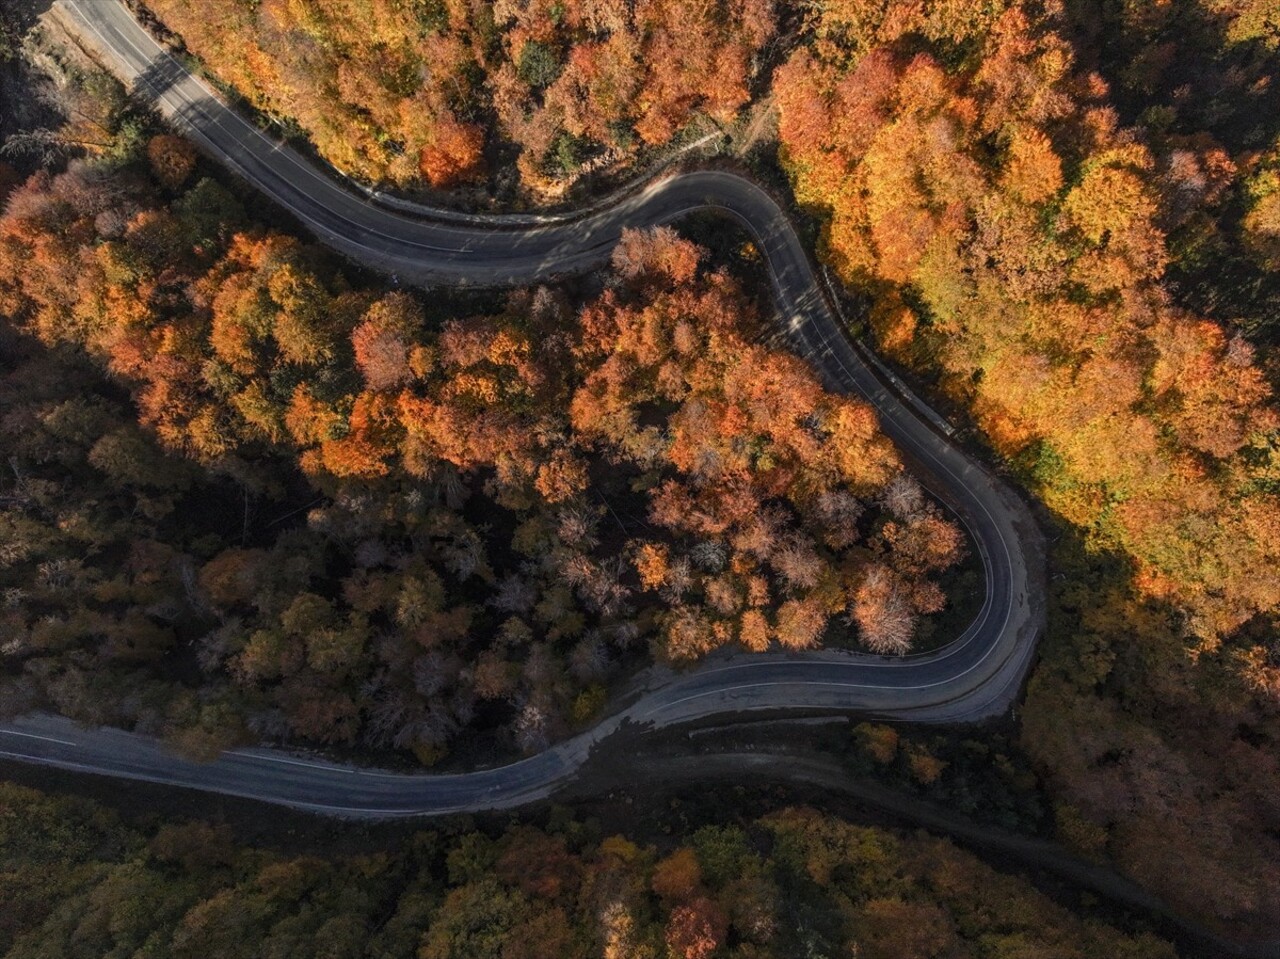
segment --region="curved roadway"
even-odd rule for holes
[[[740,222],[754,237],[768,264],[777,308],[798,352],[815,365],[830,388],[862,395],[877,407],[882,427],[929,490],[945,502],[967,527],[985,569],[985,597],[980,612],[963,634],[937,652],[894,658],[836,651],[725,656],[647,693],[590,731],[513,765],[456,775],[406,775],[338,765],[267,749],[233,750],[210,764],[196,764],[175,757],[154,739],[110,729],[85,729],[57,716],[28,716],[0,726],[0,756],[64,768],[207,790],[347,816],[381,817],[511,808],[548,796],[582,764],[593,745],[626,723],[669,725],[717,715],[757,711],[856,711],[885,718],[934,722],[974,721],[1003,714],[1015,700],[1043,628],[1043,563],[1039,535],[1026,506],[1011,490],[934,429],[881,381],[846,338],[818,286],[805,251],[783,211],[767,193],[746,179],[723,172],[703,171],[664,178],[577,218],[486,217],[393,211],[347,191],[292,150],[270,139],[224,104],[157,44],[117,0],[58,0],[63,21],[140,94],[152,97],[172,122],[306,224],[322,241],[354,259],[416,283],[520,284],[595,267],[605,262],[624,227],[658,225],[701,209],[716,208]]]

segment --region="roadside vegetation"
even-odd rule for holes
[[[146,5],[220,78],[248,98],[255,107],[302,130],[322,156],[343,171],[369,181],[445,188],[503,178],[513,166],[523,188],[538,196],[554,196],[592,167],[626,165],[642,150],[662,147],[699,116],[727,124],[749,100],[752,81],[779,23],[769,0],[717,0],[694,8],[672,0],[646,0],[633,4],[588,0],[480,3],[472,5],[451,0],[415,0],[409,3],[332,0],[307,4],[213,0],[196,5],[179,0],[154,0]]]
[[[604,835],[598,822],[553,813],[542,826],[520,825],[493,834],[458,827],[410,834],[389,853],[299,855],[250,847],[225,825],[183,820],[150,827],[131,825],[89,801],[61,799],[0,785],[0,887],[7,907],[0,925],[0,954],[9,959],[154,954],[201,959],[308,955],[339,959],[587,959],[698,959],[854,955],[884,959],[971,955],[1123,956],[1132,959],[1173,959],[1174,949],[1149,933],[1121,931],[1096,919],[1081,919],[1014,876],[1002,875],[944,841],[861,827],[803,808],[784,809],[755,819],[704,825],[685,837],[655,844],[636,835]]]

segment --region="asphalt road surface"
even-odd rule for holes
[[[830,388],[863,396],[877,408],[882,426],[921,480],[966,526],[984,567],[985,594],[980,613],[963,633],[938,652],[894,658],[838,651],[726,655],[651,689],[590,731],[513,765],[456,775],[407,775],[343,766],[266,748],[236,750],[207,765],[179,759],[154,739],[110,729],[85,729],[57,716],[31,715],[0,726],[0,756],[69,769],[201,789],[352,817],[387,817],[515,807],[548,796],[581,765],[594,745],[626,723],[663,726],[714,716],[770,711],[855,712],[891,719],[932,722],[970,722],[1001,715],[1014,703],[1043,629],[1043,555],[1038,533],[1024,501],[927,421],[939,417],[910,408],[851,346],[819,288],[805,250],[781,208],[765,191],[742,177],[713,170],[661,178],[577,217],[484,217],[432,211],[400,203],[392,210],[375,196],[357,194],[229,109],[201,82],[165,53],[117,0],[58,0],[59,13],[86,45],[141,95],[151,98],[176,126],[307,225],[320,240],[360,262],[418,284],[525,284],[595,267],[606,261],[623,228],[665,224],[695,211],[715,209],[738,221],[755,239],[768,268],[780,320],[797,350],[819,370]]]

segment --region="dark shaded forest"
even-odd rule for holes
[[[228,826],[188,820],[147,827],[127,824],[101,806],[0,785],[0,885],[7,907],[0,922],[0,954],[9,958],[55,956],[65,959],[150,954],[206,958],[311,956],[329,959],[503,959],[781,957],[854,954],[882,959],[984,955],[1173,959],[1173,947],[1147,933],[1124,933],[1095,919],[1082,920],[1014,877],[1003,875],[944,841],[861,827],[799,807],[740,824],[707,825],[660,848],[620,835],[602,835],[599,823],[555,814],[544,827],[514,826],[496,835],[462,829],[422,831],[386,853],[302,856],[247,847]]]

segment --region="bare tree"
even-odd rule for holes
[[[569,657],[569,669],[574,678],[584,683],[600,682],[607,674],[612,663],[609,654],[607,645],[598,630],[591,630],[576,644]]]
[[[694,576],[689,558],[681,556],[671,561],[667,573],[665,584],[661,592],[662,597],[673,605],[679,603],[685,594],[693,587]]]
[[[415,689],[422,696],[429,699],[436,696],[456,679],[458,668],[456,661],[437,650],[431,650],[413,660],[412,677]]]
[[[885,489],[882,500],[887,509],[903,520],[910,521],[918,517],[924,510],[925,500],[923,491],[915,479],[905,472],[899,472]]]
[[[787,538],[782,548],[775,553],[771,560],[771,564],[793,590],[810,590],[816,587],[825,569],[825,564],[808,538],[798,534],[793,534]]]
[[[487,602],[493,608],[506,613],[523,614],[532,609],[537,597],[537,591],[533,584],[518,574],[512,573],[501,580],[495,593]]]
[[[521,750],[527,753],[539,752],[547,748],[550,742],[549,731],[549,718],[546,711],[532,701],[528,701],[521,709],[514,723],[514,731],[517,744]]]
[[[483,540],[477,531],[468,526],[455,533],[452,543],[443,548],[442,552],[446,567],[461,581],[465,581],[474,575],[483,574],[482,578],[489,579],[492,574],[486,573],[487,561],[486,550]]]
[[[709,573],[717,573],[723,571],[727,563],[727,546],[720,540],[700,540],[690,551],[690,559],[701,569]]]
[[[900,591],[890,571],[882,566],[875,566],[868,573],[856,592],[851,610],[851,618],[858,626],[863,643],[874,652],[886,654],[902,654],[909,651],[915,628],[916,618],[909,601]]]
[[[581,550],[591,550],[600,543],[595,533],[602,510],[590,509],[579,504],[565,507],[559,511],[558,519],[557,534],[565,543]]]
[[[844,549],[856,542],[859,533],[857,524],[864,512],[864,505],[853,493],[846,489],[825,490],[817,499],[817,518],[823,525],[822,533],[824,541],[834,549]]]

